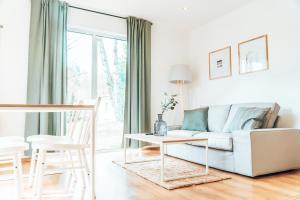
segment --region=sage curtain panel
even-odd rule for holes
[[[66,73],[67,57],[66,53],[67,49],[67,19],[68,7],[67,3],[56,0],[31,0],[31,13],[30,30],[29,53],[28,70],[27,103],[30,104],[61,104],[65,103],[67,74]],[[60,114],[46,113],[30,113],[26,115],[26,122],[25,135],[27,136],[37,134],[60,134]]]
[[[142,132],[147,132],[151,130],[151,26],[151,22],[133,17],[127,17],[127,64],[126,81],[125,104],[124,129],[124,134],[132,134]],[[143,145],[135,141],[130,141],[128,146],[135,147],[139,147]]]

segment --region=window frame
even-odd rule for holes
[[[91,96],[92,98],[96,98],[97,96],[98,87],[97,80],[98,69],[97,68],[98,64],[97,53],[97,42],[99,39],[97,38],[106,38],[124,41],[128,42],[127,41],[127,37],[124,35],[110,33],[98,31],[93,31],[79,28],[71,27],[70,26],[67,28],[67,32],[71,32],[76,33],[88,35],[92,36],[92,53],[91,78]]]

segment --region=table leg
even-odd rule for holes
[[[60,136],[65,136],[65,130],[64,132],[65,128],[65,122],[64,124],[65,120],[64,121],[65,117],[65,112],[60,112],[60,124],[61,122],[60,127]]]
[[[95,148],[96,126],[96,110],[93,110],[91,114],[92,114],[92,125],[91,142],[91,174],[90,179],[91,185],[90,183],[91,189],[91,198],[92,200],[96,199],[95,182]]]
[[[208,141],[206,141],[205,152],[205,173],[208,174]]]
[[[126,152],[127,148],[127,139],[128,138],[124,137],[124,164],[128,163],[127,162],[127,156],[126,158],[127,154],[127,150]]]
[[[161,177],[161,182],[165,181],[164,180],[164,144],[162,144],[160,145],[160,149],[161,163],[161,176],[160,179]]]

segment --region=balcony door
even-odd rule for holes
[[[96,149],[101,151],[110,150],[121,148],[124,116],[125,91],[126,71],[126,54],[127,44],[126,39],[110,36],[105,36],[79,31],[69,30],[68,35],[68,91],[67,91],[69,100],[73,102],[77,102],[82,99],[93,98],[99,96],[103,97],[101,103],[98,116]]]

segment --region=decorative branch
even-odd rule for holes
[[[177,94],[171,95],[169,96],[165,91],[164,96],[165,96],[164,101],[161,102],[161,114],[163,114],[168,111],[170,110],[174,110],[176,105],[178,104],[178,101],[174,98],[178,95]]]

